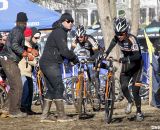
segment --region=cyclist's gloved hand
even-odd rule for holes
[[[94,61],[94,58],[90,57],[91,58],[87,58],[87,61]]]
[[[72,64],[78,64],[79,62],[79,60],[77,56],[72,62],[74,63]]]
[[[128,57],[124,57],[119,59],[119,63],[129,63],[130,61]]]

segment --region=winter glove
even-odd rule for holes
[[[27,57],[28,54],[27,51],[24,51],[22,54],[23,57]]]
[[[30,53],[28,53],[27,58],[28,56],[28,61],[33,61],[35,57]]]
[[[32,54],[33,56],[37,57],[39,55],[38,51],[32,48],[28,48],[27,51],[27,52]]]
[[[130,63],[130,61],[128,57],[124,57],[119,59],[119,63]]]

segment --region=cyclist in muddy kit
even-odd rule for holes
[[[119,59],[119,62],[122,63],[122,68],[120,76],[120,80],[121,86],[122,91],[128,102],[128,104],[126,108],[125,109],[125,113],[127,114],[131,113],[133,104],[128,88],[128,85],[131,78],[133,78],[132,90],[133,90],[134,101],[136,106],[137,111],[136,112],[136,119],[137,121],[141,121],[145,118],[144,117],[141,111],[141,99],[139,95],[139,92],[141,84],[141,71],[143,63],[142,62],[142,57],[140,49],[140,47],[135,36],[131,34],[128,33],[129,24],[127,22],[125,18],[118,18],[114,20],[114,27],[115,35],[111,42],[109,47],[106,52],[107,56],[108,56],[111,51],[115,46],[117,44],[118,44],[120,48],[122,53],[123,53],[123,57]]]
[[[102,50],[103,48],[99,46],[98,42],[97,41],[93,36],[86,34],[86,31],[83,25],[79,25],[76,29],[76,31],[75,35],[76,35],[72,43],[71,48],[75,53],[78,57],[82,55],[86,57],[87,57],[87,61],[94,61],[97,57],[103,50]],[[97,72],[93,72],[93,63],[88,63],[89,74],[89,78],[90,78],[92,82],[94,82],[96,89],[96,94],[94,100],[94,106],[97,106],[98,102],[99,102],[98,99],[99,80],[98,75],[100,74]]]

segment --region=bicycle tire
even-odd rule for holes
[[[111,123],[112,119],[113,112],[114,106],[115,95],[114,80],[112,77],[108,82],[108,97],[105,97],[105,121],[107,124]]]
[[[44,97],[46,89],[46,84],[44,80],[43,74],[40,69],[37,74],[38,74],[37,78],[38,90],[38,98],[36,102],[35,101],[35,105],[36,105],[40,104],[42,112],[43,110]]]
[[[7,99],[8,99],[8,95],[6,91],[3,86],[0,85],[0,108],[3,108],[4,105]]]
[[[76,77],[74,76],[72,77],[71,77],[63,79],[64,87],[65,85],[64,95],[64,99],[67,104],[70,105],[74,104],[75,98],[75,90],[74,86],[76,82]]]
[[[82,104],[83,106],[82,100],[83,102],[83,97],[84,83],[84,78],[85,77],[81,76],[79,77],[80,87],[78,94],[79,92],[79,97],[77,98],[78,108],[78,112],[80,116],[83,112],[82,109],[83,108]]]
[[[83,105],[84,113],[88,113],[88,114],[92,113],[93,108],[94,108],[93,104],[93,100],[95,95],[95,91],[94,93],[95,90],[92,90],[96,88],[94,88],[94,84],[90,83],[92,82],[86,81],[86,86],[85,90],[82,91],[85,91],[86,94],[84,98],[83,99],[83,103],[82,101]]]
[[[95,82],[98,82],[95,80],[94,84],[92,81],[89,85],[90,90],[91,88],[90,92],[90,96],[92,104],[92,107],[93,111],[100,111],[101,107],[101,103],[99,94],[98,93],[99,88],[98,87],[99,84]]]
[[[142,100],[143,99],[148,99],[149,97],[149,88],[143,85],[140,87],[139,94]],[[132,88],[132,85],[129,85],[128,87],[130,95],[132,99],[133,101],[134,99]]]

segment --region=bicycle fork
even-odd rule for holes
[[[110,99],[109,98],[110,90],[109,85],[109,81],[112,75],[110,72],[107,76],[106,87],[105,96],[105,100],[112,100]]]
[[[81,109],[83,105],[84,106],[85,106],[85,101],[87,97],[87,84],[86,80],[84,76],[84,75],[83,71],[82,73],[78,75],[78,81],[76,85],[76,96],[77,102],[78,104],[76,105],[82,104],[81,105]],[[82,108],[84,109],[84,111],[83,109],[84,113],[86,113],[86,111],[85,107]],[[82,111],[82,110],[78,110],[78,111],[81,115]]]

